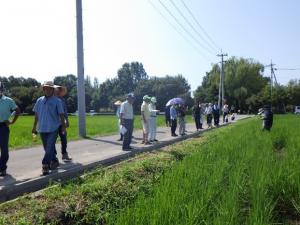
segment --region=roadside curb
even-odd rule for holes
[[[106,159],[91,162],[87,164],[74,166],[74,167],[67,170],[63,171],[56,172],[46,176],[43,176],[31,179],[30,180],[14,184],[8,185],[0,189],[0,203],[14,199],[22,195],[27,193],[31,193],[42,189],[48,186],[52,182],[65,182],[70,179],[79,176],[88,171],[100,166],[109,166],[128,159],[133,157],[136,155],[147,152],[150,152],[181,141],[199,136],[200,134],[216,129],[216,127],[212,128],[194,132],[190,134],[183,136],[179,136],[170,140],[158,142],[157,144],[145,147],[135,148],[133,151],[123,152],[114,156],[110,157]],[[219,127],[226,126],[242,119],[240,119],[235,121],[231,121],[225,124],[221,124]],[[251,116],[244,118],[244,119],[248,118]]]

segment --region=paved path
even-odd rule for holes
[[[68,142],[68,151],[73,160],[72,162],[62,162],[61,160],[58,170],[53,172],[47,176],[41,176],[41,160],[44,153],[41,146],[25,149],[18,150],[10,152],[10,158],[8,164],[8,174],[5,178],[0,178],[0,202],[13,198],[23,193],[39,190],[44,187],[49,183],[49,179],[58,180],[63,180],[81,173],[98,165],[104,165],[111,164],[126,158],[130,157],[135,154],[141,152],[156,149],[199,134],[200,132],[196,132],[194,124],[186,124],[187,134],[184,138],[180,137],[171,137],[170,132],[170,128],[164,127],[159,127],[157,134],[158,143],[148,146],[141,145],[142,137],[142,131],[140,130],[134,132],[134,137],[132,145],[135,149],[129,152],[122,151],[122,142],[117,141],[119,135],[100,137]],[[237,120],[249,117],[247,116],[237,115]],[[61,154],[58,152],[58,158],[61,159]],[[57,149],[59,150],[61,146],[57,145]]]

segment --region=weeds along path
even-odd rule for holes
[[[300,124],[300,118],[292,116],[276,116],[271,133],[261,132],[261,121],[255,118],[242,121],[232,125],[205,133],[201,137],[186,141],[154,152],[142,154],[134,158],[108,168],[101,168],[64,184],[55,184],[36,196],[28,195],[11,202],[0,205],[0,224],[131,224],[156,225],[191,224],[259,224],[295,224],[299,223],[300,199],[300,140],[298,136],[300,128],[294,124]]]

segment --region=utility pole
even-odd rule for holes
[[[77,84],[78,106],[78,116],[79,134],[82,138],[86,136],[86,125],[85,116],[86,110],[85,99],[85,95],[84,74],[84,64],[83,43],[83,31],[82,10],[82,0],[76,0],[76,15],[77,37]]]
[[[218,105],[220,110],[222,110],[224,98],[224,56],[228,56],[226,52],[226,54],[221,52],[221,54],[216,55],[220,57],[221,57],[221,68],[220,75],[219,92]]]
[[[264,66],[266,67],[270,67],[271,71],[270,76],[270,103],[272,108],[272,104],[273,98],[272,99],[273,90],[273,76],[275,79],[277,85],[277,80],[275,76],[274,69],[275,64],[272,63],[272,59],[271,62],[271,64],[269,65]]]

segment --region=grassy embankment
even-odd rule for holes
[[[10,127],[11,131],[10,136],[10,142],[9,144],[11,149],[16,149],[33,146],[34,145],[41,144],[41,140],[33,140],[31,132],[34,118],[33,116],[21,116],[16,123]],[[117,123],[116,116],[110,115],[103,115],[99,116],[86,116],[87,135],[90,137],[97,136],[103,136],[108,135],[117,134]],[[68,128],[68,140],[74,140],[79,139],[78,134],[78,117],[70,116],[69,121],[70,119],[70,128]],[[141,129],[142,127],[140,119],[140,116],[135,116],[135,129]],[[158,116],[157,122],[157,126],[165,126],[164,116]],[[192,120],[191,116],[187,116],[187,122],[191,122]]]
[[[36,197],[27,196],[12,202],[0,205],[0,224],[126,224],[132,225],[137,224],[233,224],[297,224],[300,220],[300,141],[299,137],[300,129],[300,117],[290,116],[276,116],[273,129],[270,133],[260,131],[260,121],[255,119],[245,120],[231,126],[211,131],[198,138],[181,143],[168,148],[164,151],[159,151],[140,155],[134,159],[109,168],[95,170],[82,178],[78,178],[63,185],[55,185]]]

